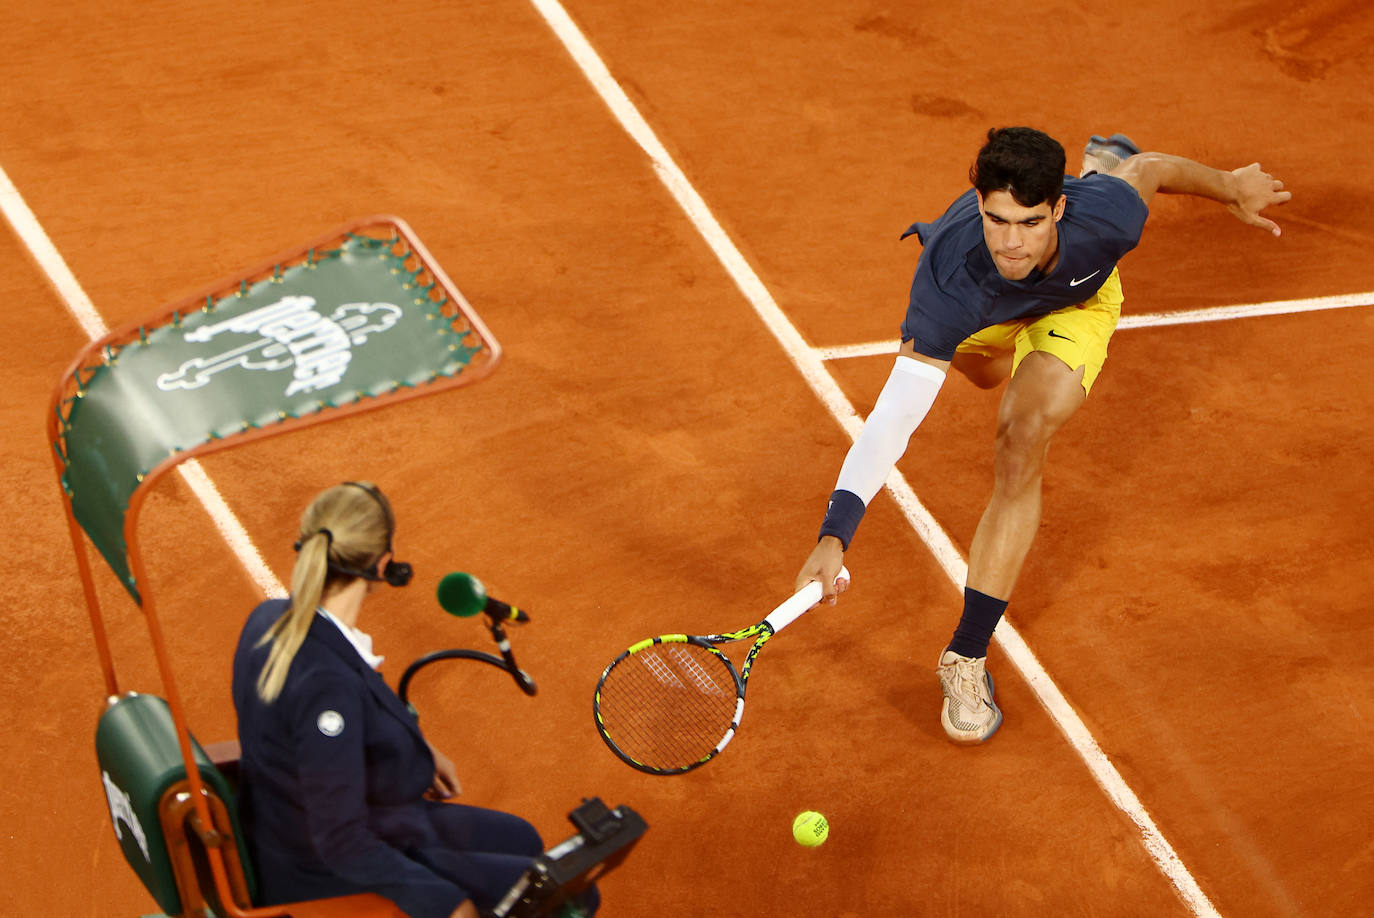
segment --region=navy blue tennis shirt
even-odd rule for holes
[[[984,239],[975,190],[971,189],[959,197],[936,222],[913,224],[900,238],[917,234],[924,247],[913,281],[907,313],[901,325],[902,341],[913,340],[915,352],[941,360],[952,360],[957,346],[970,335],[1001,322],[1042,315],[1085,301],[1099,290],[1119,260],[1139,243],[1149,209],[1132,186],[1118,178],[1096,173],[1081,180],[1066,175],[1063,192],[1067,198],[1065,214],[1058,224],[1059,261],[1048,276],[1035,269],[1023,280],[1007,280],[999,274]]]

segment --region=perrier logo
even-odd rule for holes
[[[235,367],[245,370],[271,372],[292,369],[292,379],[285,389],[286,396],[329,388],[340,382],[350,362],[353,348],[365,344],[371,335],[387,331],[400,321],[402,313],[398,306],[388,303],[350,303],[339,306],[326,316],[317,310],[314,297],[294,295],[236,317],[189,331],[183,336],[188,343],[208,343],[225,332],[255,336],[252,340],[210,356],[196,357],[184,361],[176,372],[160,374],[156,383],[161,391],[202,388],[218,374]]]

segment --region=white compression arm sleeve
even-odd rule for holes
[[[900,355],[860,434],[846,456],[836,484],[836,490],[845,490],[857,495],[866,506],[882,487],[890,471],[905,451],[912,435],[928,413],[945,379],[945,372],[936,367],[905,355]]]

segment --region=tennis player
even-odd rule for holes
[[[263,905],[370,892],[389,898],[411,918],[474,918],[495,906],[544,848],[538,832],[526,821],[508,813],[442,801],[461,792],[453,763],[429,744],[413,715],[375,670],[382,658],[374,654],[371,639],[357,627],[365,598],[379,581],[402,587],[410,580],[410,567],[391,559],[394,520],[389,502],[371,482],[348,482],[321,492],[302,515],[290,599],[265,601],[249,615],[234,657],[233,688],[241,748],[240,814],[261,882]],[[594,886],[562,914],[593,915],[599,900]]]
[[[1001,399],[996,435],[994,488],[970,547],[962,616],[936,667],[943,693],[941,724],[951,740],[978,744],[994,734],[1002,719],[985,665],[989,640],[1006,607],[1040,521],[1042,474],[1051,437],[1083,404],[1103,366],[1124,298],[1116,263],[1138,244],[1155,193],[1187,194],[1220,202],[1240,220],[1279,236],[1279,227],[1260,213],[1292,196],[1257,164],[1224,172],[1178,156],[1141,152],[1125,135],[1094,136],[1085,149],[1080,178],[1065,176],[1066,156],[1060,143],[1036,129],[1015,127],[990,130],[970,172],[971,185],[934,223],[916,223],[902,236],[917,234],[924,247],[915,275],[895,366],[861,432],[843,462],[816,545],[798,575],[797,586],[818,579],[829,602],[835,602],[835,578],[866,509],[932,405],[951,365],[983,389],[1010,379]]]

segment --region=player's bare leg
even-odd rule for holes
[[[1001,384],[1011,373],[1013,354],[1010,350],[996,357],[991,357],[965,352],[957,352],[951,362],[951,366],[960,372],[980,389],[991,389]]]
[[[968,587],[1004,600],[1010,595],[1040,523],[1042,476],[1050,441],[1055,432],[1081,407],[1086,397],[1082,384],[1084,368],[1070,369],[1054,355],[1033,351],[1023,359],[1005,392],[999,409],[993,494],[976,531],[970,550]]]
[[[1085,401],[1082,366],[1073,371],[1051,354],[1032,352],[1021,361],[1005,392],[999,410],[993,494],[976,531],[970,554],[964,613],[949,647],[941,655],[937,669],[944,697],[940,721],[950,739],[962,743],[979,743],[992,736],[1003,718],[993,699],[993,680],[985,670],[987,641],[1002,613],[1040,524],[1043,470],[1051,437]]]

